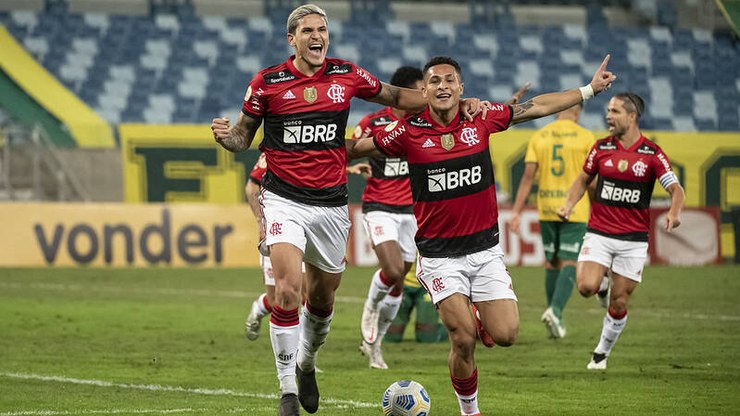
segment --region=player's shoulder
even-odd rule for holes
[[[298,79],[296,75],[291,72],[286,63],[281,63],[264,69],[258,72],[255,78],[262,78],[266,85],[271,85],[291,81]]]
[[[386,107],[369,114],[365,115],[362,120],[372,127],[379,127],[387,125],[398,119],[390,112],[388,107]]]
[[[356,66],[352,62],[337,58],[330,58],[326,57],[326,65],[324,71],[324,75],[340,75],[347,74],[353,72],[353,68]]]
[[[609,136],[598,140],[595,142],[594,147],[596,150],[603,151],[617,150],[618,148],[617,143],[616,145],[616,140],[613,136]]]
[[[640,154],[651,155],[655,155],[663,152],[659,145],[643,136],[642,135],[640,145],[636,148],[636,152]]]
[[[425,116],[426,112],[421,112],[423,113],[408,116],[402,120],[404,123],[417,128],[428,129],[433,129],[433,125]]]

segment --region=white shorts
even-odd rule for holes
[[[586,261],[592,261],[611,269],[613,272],[635,281],[640,282],[645,262],[647,258],[648,242],[640,242],[620,240],[589,232],[585,234],[581,250],[578,259],[579,262]]]
[[[417,224],[414,214],[403,214],[380,211],[371,211],[364,214],[364,227],[367,234],[370,238],[374,247],[382,243],[389,241],[396,241],[399,245],[404,262],[411,263],[415,261],[417,252],[414,238],[417,230]]]
[[[259,257],[260,259],[260,265],[261,263],[264,279],[264,284],[267,286],[275,286],[275,281],[272,266],[271,260],[269,256],[263,256],[261,253]],[[305,263],[302,263],[302,272],[305,273]]]
[[[417,278],[431,296],[432,302],[436,304],[442,300],[456,293],[460,293],[466,296],[473,302],[479,302],[502,299],[518,300],[513,290],[512,281],[504,263],[504,255],[499,245],[490,248],[485,250],[459,257],[431,258],[419,256],[417,270]]]
[[[350,224],[347,206],[331,207],[313,206],[290,200],[263,189],[260,200],[263,208],[263,215],[266,229],[266,243],[268,247],[277,243],[290,243],[304,252],[303,261],[329,273],[340,273],[344,271],[346,264],[345,256]]]

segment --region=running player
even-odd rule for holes
[[[334,296],[345,267],[345,253],[350,224],[347,204],[345,132],[351,98],[356,97],[386,105],[419,112],[425,104],[419,91],[400,88],[383,83],[370,73],[348,61],[326,57],[329,40],[328,22],[324,11],[316,5],[306,4],[293,9],[287,20],[287,41],[296,53],[283,63],[261,70],[249,83],[238,121],[232,126],[227,118],[214,118],[211,126],[215,141],[230,152],[247,150],[264,118],[264,138],[259,148],[266,154],[268,169],[263,179],[261,201],[265,221],[266,245],[269,249],[275,278],[275,301],[270,321],[270,334],[281,392],[279,415],[299,415],[299,403],[308,413],[315,413],[319,406],[319,392],[315,374],[316,355],[328,336],[333,313]],[[302,261],[306,262],[307,282],[307,301],[302,313],[304,324],[299,327],[298,308],[301,300]]]
[[[382,355],[381,343],[402,302],[403,286],[403,278],[411,268],[416,256],[416,249],[413,239],[417,229],[416,222],[413,211],[408,174],[408,165],[404,157],[371,157],[369,161],[371,168],[371,175],[368,179],[362,198],[362,208],[364,216],[364,227],[371,240],[373,249],[379,261],[380,267],[373,275],[365,302],[361,322],[361,339],[360,350],[369,360],[369,367],[379,369],[388,369]],[[405,117],[406,111],[389,107],[364,116],[358,124],[353,135],[353,139],[372,137],[386,126]],[[393,86],[416,89],[420,89],[423,77],[420,69],[413,67],[400,67],[394,73],[390,82]]]
[[[607,358],[626,324],[628,300],[641,280],[647,254],[650,225],[649,205],[656,179],[671,195],[671,206],[665,218],[664,228],[669,232],[680,225],[680,215],[685,197],[683,189],[671,168],[669,159],[659,146],[641,134],[639,120],[645,109],[644,101],[636,94],[628,92],[615,95],[608,103],[606,119],[610,135],[594,144],[583,167],[583,171],[572,185],[564,205],[558,209],[558,215],[564,220],[568,220],[575,204],[582,196],[590,182],[598,175],[597,183],[586,235],[578,258],[576,284],[580,293],[585,297],[593,296],[598,290],[605,272],[610,269],[612,282],[609,307],[603,321],[601,337],[586,368],[597,370],[606,370]]]
[[[608,88],[616,77],[606,70],[608,55],[595,74],[590,84],[579,89],[541,95],[520,104],[511,105],[493,104],[485,120],[481,117],[469,121],[459,117],[459,99],[464,87],[459,64],[449,57],[435,57],[425,65],[423,93],[429,105],[423,113],[389,124],[374,138],[346,142],[350,157],[361,157],[381,152],[388,156],[405,156],[408,162],[414,210],[418,226],[415,240],[419,251],[417,277],[431,296],[450,335],[451,349],[448,360],[451,379],[463,415],[479,415],[477,396],[477,369],[474,356],[476,341],[476,321],[470,309],[470,301],[478,309],[483,327],[499,346],[511,346],[518,336],[519,324],[517,301],[498,241],[498,215],[493,171],[489,150],[489,135],[504,130],[510,125],[545,116],[568,108]]]

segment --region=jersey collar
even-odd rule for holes
[[[429,106],[427,106],[423,112],[418,116],[423,119],[424,119],[430,123],[437,132],[446,133],[455,131],[464,120],[462,113],[458,113],[458,117],[456,122],[454,121],[448,126],[444,126],[436,122],[431,115]]]
[[[642,145],[645,140],[647,140],[645,136],[641,134],[637,141],[634,143],[629,148],[625,148],[622,144],[620,140],[619,141],[616,137],[612,137],[612,138],[619,150],[624,150],[630,152],[635,152],[638,147]]]
[[[310,76],[303,73],[296,68],[293,61],[296,57],[295,53],[289,57],[286,63],[288,70],[296,76],[300,78],[308,79],[318,77],[322,75],[325,72],[327,64],[327,59],[325,59],[322,66],[319,71],[317,71],[314,75]]]

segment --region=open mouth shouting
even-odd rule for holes
[[[309,51],[309,55],[310,57],[318,60],[322,59],[324,50],[324,46],[323,43],[319,42],[311,42],[308,47]]]

